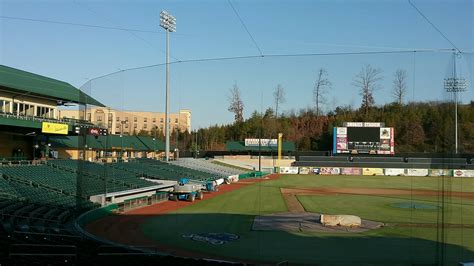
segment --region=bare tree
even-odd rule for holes
[[[314,88],[313,89],[313,98],[315,105],[317,117],[318,116],[320,115],[321,105],[325,103],[326,100],[324,96],[329,88],[331,88],[332,84],[327,77],[328,75],[326,70],[322,68],[320,68],[317,73],[317,76]]]
[[[394,74],[393,86],[393,90],[392,94],[398,104],[403,104],[403,101],[407,92],[407,83],[406,81],[407,77],[407,73],[405,70],[401,69],[397,69],[395,73]]]
[[[360,94],[362,97],[362,103],[361,108],[364,109],[366,116],[370,108],[375,105],[375,101],[373,95],[375,90],[379,88],[378,82],[382,79],[381,75],[382,71],[378,68],[374,68],[369,64],[362,68],[360,72],[355,77],[352,84],[360,89]]]
[[[275,117],[278,118],[278,109],[279,105],[284,103],[286,102],[285,95],[285,91],[283,87],[279,84],[278,84],[273,93],[275,104]]]
[[[228,111],[234,113],[235,121],[236,122],[243,122],[243,113],[244,105],[241,97],[241,93],[239,87],[235,83],[232,89],[230,89],[230,96],[228,97],[229,103]]]

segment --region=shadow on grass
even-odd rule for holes
[[[100,238],[133,246],[146,246],[151,250],[182,256],[240,261],[255,263],[274,263],[283,261],[321,265],[457,265],[459,262],[474,261],[473,243],[474,229],[418,228],[384,228],[362,234],[285,232],[281,231],[252,231],[254,215],[215,213],[198,213],[191,214],[141,215],[111,215],[90,223],[84,228]],[[442,239],[446,239],[453,244],[443,243]]]

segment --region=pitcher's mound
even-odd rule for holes
[[[320,214],[316,213],[302,212],[299,213],[289,212],[284,213],[270,214],[266,215],[256,216],[253,223],[252,229],[260,231],[280,231],[319,232],[345,232],[354,233],[363,232],[384,226],[384,223],[372,221],[362,219],[361,227],[326,226],[322,225],[320,222]]]

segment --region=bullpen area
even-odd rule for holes
[[[372,176],[277,175],[273,175],[260,179],[245,179],[233,184],[221,186],[221,191],[207,195],[204,200],[195,202],[169,201],[118,215],[109,215],[85,225],[86,230],[103,239],[181,256],[218,259],[234,261],[275,263],[280,262],[319,264],[370,264],[391,265],[434,264],[442,259],[446,265],[457,265],[460,261],[474,261],[474,179],[446,177]],[[325,230],[305,230],[307,221],[317,222],[319,214],[339,214],[360,216],[362,220],[377,223],[366,230],[342,230],[336,227],[329,227]],[[258,220],[272,215],[277,217],[266,228],[255,226]]]

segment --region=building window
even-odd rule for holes
[[[178,118],[176,118],[175,121],[175,123],[178,123]]]
[[[137,122],[137,117],[134,117],[134,122]]]
[[[144,123],[146,123],[147,122],[147,118],[144,118]]]
[[[163,123],[164,121],[164,119],[162,118],[160,118],[160,123]]]
[[[134,128],[136,129],[137,128],[137,124],[134,124]]]
[[[128,128],[128,124],[125,124],[125,128]]]
[[[102,122],[102,116],[97,116],[97,120],[98,122]]]
[[[117,116],[116,118],[116,122],[119,122],[120,121],[120,117]]]
[[[120,125],[118,124],[116,124],[116,128],[120,128]]]
[[[153,118],[152,121],[154,123],[156,123],[156,118]]]
[[[144,129],[146,129],[147,128],[147,124],[144,124]]]
[[[128,117],[125,117],[125,121],[129,122],[128,121]]]

